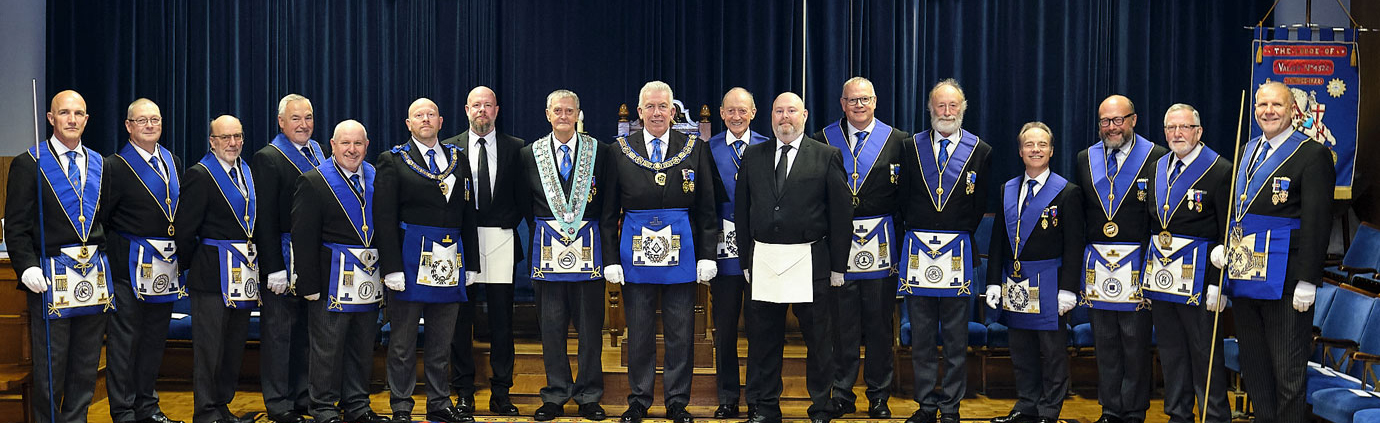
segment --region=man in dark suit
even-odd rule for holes
[[[954,79],[944,79],[930,91],[928,105],[932,128],[906,141],[900,154],[900,186],[919,188],[900,190],[900,217],[904,228],[898,294],[904,295],[910,318],[915,400],[920,406],[907,423],[934,423],[938,412],[943,423],[958,423],[959,403],[966,393],[968,330],[971,313],[970,303],[975,285],[973,269],[978,262],[973,236],[986,210],[986,200],[991,178],[987,171],[991,146],[961,127],[967,107],[966,96]],[[944,379],[936,381],[940,365],[935,359],[936,340],[942,336]]]
[[[456,146],[440,144],[437,135],[444,122],[435,103],[422,97],[411,104],[405,122],[412,135],[411,139],[378,156],[375,202],[379,245],[385,284],[390,290],[387,311],[391,326],[386,367],[394,422],[410,422],[414,403],[412,396],[416,383],[417,335],[422,318],[428,319],[429,336],[425,336],[426,420],[452,423],[473,421],[472,412],[459,409],[451,403],[448,380],[451,340],[461,304],[466,301],[465,288],[480,267],[476,242],[469,167]]]
[[[999,312],[999,321],[1009,327],[1009,341],[1018,399],[1009,415],[991,419],[991,423],[1052,423],[1057,421],[1068,390],[1067,315],[1077,303],[1076,291],[1083,273],[1080,265],[1084,248],[1083,229],[1083,201],[1080,187],[1048,169],[1054,150],[1051,130],[1042,122],[1029,122],[1019,132],[1020,154],[1025,166],[1023,175],[1005,182],[1002,193],[1002,211],[996,215],[991,237],[986,294],[986,304]]]
[[[1288,85],[1269,81],[1255,92],[1254,116],[1264,135],[1243,145],[1232,192],[1233,211],[1228,222],[1230,234],[1225,247],[1215,247],[1211,257],[1214,265],[1226,269],[1240,349],[1254,353],[1240,355],[1247,391],[1253,401],[1256,422],[1295,422],[1307,419],[1304,387],[1316,285],[1319,281],[1330,230],[1330,209],[1335,183],[1335,171],[1330,150],[1295,129],[1295,100]]]
[[[378,306],[383,294],[378,248],[373,239],[379,225],[375,218],[375,168],[363,160],[369,143],[365,128],[353,119],[336,124],[331,140],[332,158],[298,178],[292,204],[292,251],[296,261],[297,293],[309,302],[310,361],[309,384],[312,418],[321,423],[357,422],[364,423],[385,423],[391,420],[370,409],[368,387],[372,366],[373,345],[378,332]]]
[[[465,107],[470,127],[464,133],[445,140],[445,144],[458,146],[471,171],[478,238],[477,248],[483,271],[478,274],[475,282],[482,285],[469,287],[468,301],[461,303],[451,349],[451,384],[458,397],[455,407],[471,413],[476,408],[473,403],[475,365],[472,351],[473,329],[476,323],[475,310],[480,292],[486,302],[490,337],[490,393],[489,410],[497,415],[516,416],[521,412],[512,403],[508,394],[513,384],[514,349],[512,328],[514,288],[513,277],[515,263],[522,259],[516,229],[523,212],[516,207],[520,160],[517,153],[526,144],[523,140],[497,131],[494,124],[499,108],[494,92],[488,87],[480,86],[470,90]]]
[[[746,281],[751,284],[751,299],[747,307],[749,351],[746,396],[757,408],[747,420],[751,423],[777,423],[781,422],[780,397],[782,390],[781,369],[787,307],[796,315],[807,346],[806,385],[813,404],[807,409],[812,423],[827,423],[832,417],[830,362],[834,344],[828,307],[824,305],[830,283],[842,283],[846,269],[852,210],[839,149],[803,136],[803,129],[808,113],[799,95],[787,92],[774,99],[772,116],[775,141],[746,147],[743,158],[745,172],[740,173],[735,195],[735,218],[742,238],[737,238],[740,261]]]
[[[269,419],[276,423],[302,423],[310,405],[308,393],[308,354],[307,303],[295,294],[295,276],[290,255],[290,214],[296,179],[303,173],[320,165],[325,159],[321,146],[311,138],[314,128],[313,108],[309,99],[297,94],[288,94],[279,101],[277,119],[281,132],[266,146],[256,152],[252,159],[253,176],[258,182],[260,208],[265,211],[255,233],[261,253],[262,273],[266,275],[266,291],[262,296],[260,376],[265,406]]]
[[[585,419],[598,421],[606,418],[605,410],[598,404],[603,395],[602,348],[605,297],[602,264],[616,259],[618,226],[617,179],[613,148],[575,130],[580,114],[578,95],[560,88],[547,95],[545,112],[553,132],[519,151],[521,167],[516,185],[518,209],[523,211],[532,230],[530,273],[539,312],[543,361],[547,383],[539,392],[543,403],[533,415],[536,421],[547,421],[563,416],[563,405],[572,399],[579,405],[578,414]],[[567,350],[568,328],[573,323],[578,336],[576,360],[580,374],[573,379]]]
[[[1194,423],[1195,396],[1199,410],[1205,410],[1206,422],[1223,423],[1231,421],[1226,394],[1226,373],[1221,352],[1215,353],[1209,363],[1210,350],[1215,343],[1220,352],[1220,337],[1213,337],[1213,320],[1225,305],[1221,296],[1219,270],[1205,264],[1212,246],[1220,244],[1228,217],[1231,163],[1200,142],[1202,131],[1200,114],[1188,104],[1175,104],[1168,109],[1164,118],[1164,131],[1168,146],[1173,153],[1162,157],[1156,162],[1149,198],[1151,231],[1142,285],[1145,296],[1153,301],[1152,316],[1157,335],[1159,355],[1164,376],[1164,410],[1172,423]],[[1205,387],[1210,372],[1213,380]]]
[[[710,138],[707,143],[713,155],[715,192],[719,201],[718,214],[721,222],[717,253],[718,274],[712,282],[710,287],[715,335],[716,382],[719,406],[713,414],[716,419],[734,418],[739,415],[738,403],[741,386],[739,374],[738,335],[739,318],[747,292],[747,287],[738,258],[734,212],[734,198],[743,150],[749,145],[767,142],[768,138],[750,130],[749,125],[756,114],[755,102],[751,93],[740,87],[735,87],[724,94],[720,111],[727,130]],[[749,414],[753,414],[756,399],[748,398]]]
[[[84,146],[81,139],[88,117],[85,100],[76,91],[66,90],[55,95],[46,116],[55,133],[41,146],[31,147],[11,161],[7,190],[5,236],[13,266],[26,292],[33,363],[32,417],[34,421],[85,422],[94,391],[101,350],[101,340],[107,324],[106,308],[110,303],[110,281],[105,278],[107,263],[104,250],[105,236],[103,225],[110,207],[98,207],[103,185],[102,159],[99,154]]]
[[[1112,95],[1105,99],[1098,108],[1100,141],[1079,153],[1076,163],[1078,183],[1084,190],[1084,206],[1092,215],[1086,219],[1086,252],[1083,267],[1089,275],[1081,292],[1089,304],[1098,368],[1098,399],[1102,406],[1102,414],[1096,423],[1144,422],[1151,388],[1151,312],[1138,284],[1134,283],[1134,272],[1143,272],[1145,243],[1150,233],[1146,216],[1146,205],[1155,161],[1169,151],[1134,133],[1137,116],[1132,102],[1124,96]]]
[[[155,423],[181,423],[170,419],[160,410],[159,399],[154,386],[162,362],[173,302],[187,295],[180,281],[173,223],[179,199],[179,186],[183,168],[180,159],[158,144],[163,129],[160,108],[148,99],[140,98],[129,104],[125,125],[130,140],[119,152],[106,158],[104,168],[111,181],[105,185],[103,197],[110,214],[106,227],[120,235],[107,238],[107,250],[114,266],[110,268],[117,311],[109,322],[106,381],[112,421],[118,423],[146,422]]]
[[[249,167],[241,158],[244,134],[239,119],[226,115],[211,121],[209,139],[211,151],[189,169],[183,181],[175,221],[177,249],[189,259],[180,262],[182,269],[189,269],[187,280],[192,302],[193,348],[194,423],[237,423],[241,422],[228,407],[236,392],[243,353],[248,335],[250,313],[260,300],[259,249],[253,237],[258,219],[255,180]]]
[[[891,414],[887,403],[894,374],[892,355],[897,267],[894,216],[897,210],[897,186],[902,145],[910,135],[875,119],[877,99],[872,83],[864,77],[854,77],[844,83],[840,104],[846,116],[814,134],[813,138],[840,149],[844,157],[844,168],[853,204],[853,233],[848,262],[848,268],[843,285],[831,289],[836,333],[833,395],[835,418],[854,412],[856,397],[853,387],[858,377],[860,359],[859,346],[866,348],[863,379],[865,383],[869,418],[889,419]]]
[[[622,423],[639,423],[651,405],[656,371],[656,333],[657,311],[661,311],[665,345],[664,396],[667,417],[677,423],[690,423],[694,417],[685,409],[689,402],[693,362],[693,309],[697,282],[708,283],[717,273],[715,243],[720,230],[712,181],[712,157],[702,140],[670,129],[673,117],[673,93],[668,85],[660,81],[651,81],[640,90],[637,110],[644,129],[620,138],[614,146],[622,151],[611,159],[616,163],[621,206],[624,211],[618,258],[606,265],[605,275],[610,282],[622,284],[626,307],[629,391],[628,409],[621,417]]]

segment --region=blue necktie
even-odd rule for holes
[[[662,142],[659,138],[653,138],[652,143],[653,150],[651,153],[651,162],[658,163],[663,161]]]
[[[944,138],[939,141],[940,142],[940,146],[938,158],[938,166],[945,166],[949,158],[949,153],[947,147],[951,142],[946,138]],[[940,169],[940,170],[942,174],[942,169]]]
[[[309,146],[302,146],[301,150],[303,154],[311,165],[315,167],[319,166],[320,164],[316,159]]]
[[[559,165],[559,172],[563,180],[568,180],[573,167],[572,158],[570,152],[570,147],[566,145],[561,145],[559,149],[562,155]]]
[[[855,134],[857,139],[853,146],[852,153],[854,157],[858,156],[860,149],[862,145],[865,141],[870,132],[866,131],[859,131]]]
[[[1113,179],[1118,172],[1118,167],[1117,158],[1119,154],[1120,150],[1115,148],[1107,157],[1107,175],[1106,175],[1109,180]]]
[[[160,161],[158,156],[150,157],[149,162],[150,165],[157,174],[161,177],[166,178],[165,174],[161,168]]]
[[[243,194],[245,190],[242,183],[241,183],[237,169],[232,167],[228,173],[230,178],[237,189]]]
[[[741,158],[743,152],[744,144],[745,144],[742,140],[738,140],[733,142],[733,148],[737,157]]]
[[[1179,176],[1184,165],[1182,161],[1176,161],[1175,166],[1169,177],[1169,182],[1172,184],[1177,178]]]
[[[1259,170],[1269,153],[1271,146],[1268,142],[1263,139],[1258,148],[1260,152],[1252,163],[1248,169],[1248,174],[1247,176],[1248,180],[1252,178],[1255,172]]]
[[[356,194],[361,195],[363,194],[363,188],[360,179],[360,175],[356,174],[355,175],[351,175],[349,179],[353,189],[355,190]]]
[[[440,172],[435,160],[436,150],[428,150],[426,153],[429,171],[434,174],[439,174]]]
[[[67,178],[76,191],[79,193],[81,192],[81,185],[80,172],[78,168],[77,158],[78,154],[76,151],[69,151],[65,154],[68,158]]]
[[[1032,201],[1035,194],[1035,189],[1038,183],[1037,180],[1032,179],[1027,182],[1028,188],[1025,200],[1021,205],[1020,210],[1020,214],[1023,214],[1024,210],[1028,204]]]

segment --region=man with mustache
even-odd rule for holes
[[[276,423],[302,423],[310,405],[308,393],[308,351],[307,302],[297,296],[290,245],[291,211],[296,180],[301,174],[318,166],[326,160],[320,145],[311,138],[314,128],[314,112],[310,100],[298,94],[288,94],[278,101],[277,120],[280,132],[269,144],[256,152],[252,159],[253,176],[258,183],[260,207],[265,211],[255,233],[267,289],[262,295],[260,376],[265,406],[269,419]]]
[[[832,389],[831,356],[834,345],[830,315],[825,297],[830,294],[828,283],[842,280],[847,258],[852,209],[839,149],[804,136],[803,129],[808,113],[800,96],[788,92],[779,95],[773,103],[772,117],[775,140],[746,147],[743,158],[744,171],[740,173],[735,195],[735,218],[742,237],[737,238],[741,268],[751,290],[746,312],[749,348],[746,396],[756,407],[756,413],[751,413],[748,423],[780,423],[781,370],[787,308],[796,316],[807,347],[806,387],[812,401],[808,409],[811,423],[827,423],[832,417],[833,405],[829,395]]]
[[[482,292],[486,304],[490,342],[489,356],[491,369],[489,410],[498,415],[515,416],[520,413],[507,394],[513,383],[514,348],[512,328],[514,288],[513,275],[515,263],[521,261],[522,255],[515,231],[523,212],[517,207],[519,171],[521,164],[517,153],[525,145],[525,141],[496,130],[495,123],[499,108],[495,93],[489,87],[479,86],[469,92],[465,107],[470,127],[460,135],[444,140],[445,144],[458,146],[471,169],[478,238],[477,248],[482,265],[475,281],[479,285],[468,288],[468,301],[461,303],[459,316],[451,348],[451,385],[457,396],[456,409],[472,413],[476,407],[473,401],[475,368],[472,347],[476,300]]]
[[[1214,247],[1211,258],[1213,265],[1226,270],[1238,338],[1242,352],[1240,360],[1246,388],[1254,404],[1255,420],[1261,422],[1305,422],[1308,407],[1305,402],[1305,370],[1310,344],[1315,295],[1330,232],[1330,209],[1335,183],[1335,171],[1330,150],[1294,128],[1295,102],[1288,86],[1279,82],[1266,82],[1255,92],[1254,117],[1263,135],[1243,145],[1230,200],[1234,201],[1226,247]]]
[[[1224,423],[1231,420],[1226,394],[1226,375],[1222,353],[1215,353],[1210,363],[1208,357],[1213,344],[1220,345],[1220,332],[1213,338],[1213,320],[1226,304],[1221,295],[1219,269],[1203,265],[1213,245],[1220,245],[1228,216],[1231,170],[1231,162],[1199,142],[1203,132],[1200,113],[1190,105],[1173,104],[1164,115],[1164,133],[1171,153],[1157,160],[1149,194],[1151,233],[1146,253],[1147,268],[1142,279],[1143,292],[1152,302],[1152,319],[1157,332],[1158,350],[1164,377],[1164,411],[1172,423],[1194,423],[1195,400],[1209,422]],[[1211,387],[1204,386],[1210,372],[1212,376]]]
[[[966,392],[968,329],[971,313],[970,298],[976,288],[973,271],[976,260],[973,236],[985,212],[989,177],[987,173],[991,146],[961,127],[968,105],[965,94],[954,79],[945,79],[936,84],[929,94],[928,106],[932,129],[917,134],[902,146],[900,185],[919,188],[900,190],[900,216],[905,227],[899,294],[904,295],[910,318],[915,390],[914,399],[920,406],[907,423],[934,423],[937,412],[942,423],[958,423],[959,404]],[[935,389],[939,366],[934,359],[937,339],[942,336],[944,370],[939,389]]]
[[[892,416],[887,403],[894,374],[892,352],[897,277],[894,215],[898,209],[898,188],[902,146],[909,135],[874,118],[878,100],[872,82],[863,77],[854,77],[843,83],[843,94],[839,101],[845,116],[814,134],[813,139],[824,141],[842,151],[848,186],[852,194],[854,232],[844,281],[831,284],[837,342],[834,368],[833,397],[836,418],[855,411],[856,395],[853,391],[860,365],[860,345],[866,349],[863,379],[866,384],[869,418],[886,419]]]
[[[195,165],[189,168],[183,183],[175,222],[177,249],[190,259],[180,263],[183,269],[189,269],[187,281],[192,303],[193,357],[194,423],[236,423],[241,422],[228,407],[234,398],[248,332],[251,311],[259,302],[261,290],[259,248],[254,237],[258,220],[255,179],[247,163],[241,158],[244,136],[241,122],[233,116],[223,115],[210,122],[210,151]]]
[[[1133,132],[1137,119],[1134,104],[1125,96],[1111,95],[1098,108],[1099,142],[1079,153],[1076,163],[1078,184],[1084,188],[1084,207],[1090,212],[1086,222],[1086,248],[1083,268],[1088,275],[1081,291],[1085,301],[1089,303],[1098,370],[1098,399],[1102,406],[1102,414],[1096,423],[1143,423],[1148,407],[1152,380],[1150,359],[1151,323],[1149,304],[1133,275],[1144,275],[1144,248],[1150,232],[1146,215],[1148,194],[1155,161],[1168,152],[1166,148],[1156,145]]]
[[[622,284],[626,307],[629,391],[627,411],[621,416],[621,423],[640,423],[652,403],[656,362],[656,332],[657,312],[660,308],[665,342],[664,398],[667,418],[677,423],[691,423],[694,418],[686,409],[691,391],[694,322],[693,315],[697,281],[706,284],[717,274],[715,243],[719,230],[712,177],[712,157],[702,140],[671,129],[674,111],[672,87],[661,81],[650,81],[640,89],[637,110],[644,128],[617,140],[615,146],[622,151],[612,159],[616,164],[621,207],[624,211],[618,258],[606,266],[604,274],[610,282]]]

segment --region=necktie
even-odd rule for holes
[[[951,142],[948,138],[944,138],[939,141],[940,145],[939,153],[938,158],[938,162],[939,166],[945,166],[949,158],[948,146]]]
[[[853,145],[852,154],[856,157],[859,153],[861,147],[864,142],[869,134],[869,131],[859,131],[855,134],[857,139]]]
[[[652,143],[653,150],[651,153],[651,162],[658,163],[663,161],[662,142],[659,138],[653,138]]]
[[[233,185],[243,194],[245,190],[241,182],[239,177],[239,173],[237,168],[232,167],[228,173]]]
[[[68,180],[77,192],[81,193],[81,183],[79,167],[77,160],[78,153],[75,151],[69,151],[65,154],[68,158],[67,175]]]
[[[562,156],[559,165],[559,172],[563,180],[568,180],[573,166],[572,160],[570,152],[570,147],[566,145],[561,145],[559,148]]]
[[[775,176],[777,189],[779,193],[784,190],[784,184],[788,174],[788,155],[792,147],[791,145],[783,145],[780,150],[780,155],[775,170]]]
[[[1271,146],[1267,141],[1262,140],[1258,149],[1259,153],[1248,169],[1248,180],[1253,177],[1254,173],[1259,170],[1269,153]]]
[[[734,150],[737,157],[741,158],[743,150],[745,144],[742,140],[738,140],[733,142],[732,146]]]
[[[428,167],[430,172],[434,174],[439,174],[440,172],[435,160],[436,150],[430,148],[425,154],[427,158]]]
[[[1027,182],[1028,188],[1027,193],[1024,200],[1021,205],[1020,209],[1020,213],[1023,214],[1024,210],[1028,204],[1032,201],[1035,194],[1035,189],[1038,184],[1037,180],[1032,179]]]
[[[356,174],[355,175],[351,175],[349,179],[352,187],[357,195],[363,195],[363,189],[360,178],[360,175]]]
[[[161,162],[158,156],[154,156],[149,158],[149,163],[157,175],[166,179],[166,176],[161,167],[159,163]]]
[[[302,146],[301,151],[308,161],[313,167],[319,166],[320,164],[316,159],[309,146]]]
[[[1113,149],[1107,157],[1107,176],[1109,180],[1114,178],[1114,177],[1118,172],[1118,165],[1117,158],[1120,152],[1120,149]]]
[[[485,139],[482,138],[478,140],[479,149],[478,178],[478,198],[475,206],[480,209],[487,209],[491,200],[491,186],[490,171],[487,148]]]
[[[1180,174],[1184,165],[1182,161],[1176,160],[1175,166],[1169,177],[1169,182],[1172,184],[1177,178]]]

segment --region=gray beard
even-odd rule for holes
[[[1103,139],[1102,141],[1105,147],[1111,149],[1120,149],[1125,145],[1128,140],[1124,135],[1123,138],[1119,142],[1115,143],[1107,139]]]

